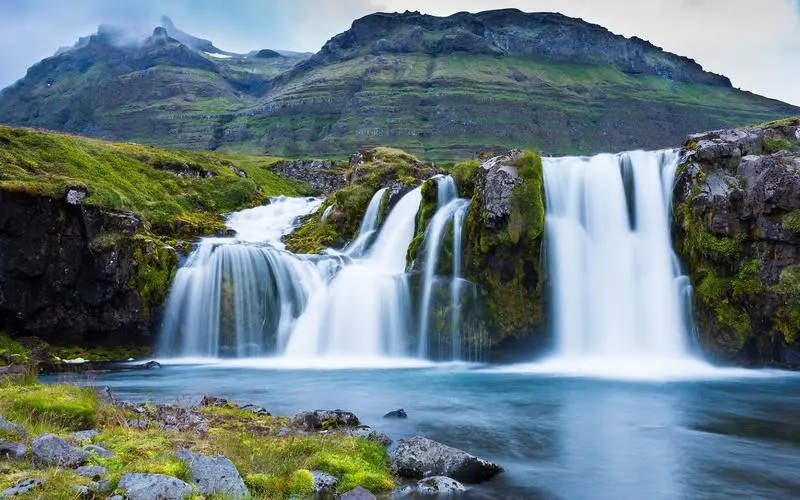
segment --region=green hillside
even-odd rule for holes
[[[428,159],[447,160],[467,157],[484,148],[534,147],[553,154],[581,153],[675,146],[691,131],[744,125],[800,114],[798,107],[734,89],[727,78],[706,72],[695,61],[666,52],[643,40],[618,36],[599,26],[557,14],[526,14],[513,9],[472,14],[464,13],[442,18],[413,13],[372,15],[355,21],[351,29],[331,39],[316,55],[282,55],[268,49],[243,55],[223,53],[209,42],[184,33],[168,22],[139,46],[119,46],[112,30],[104,29],[76,46],[32,67],[25,78],[0,94],[0,122],[74,132],[83,135],[173,147],[285,156],[344,156],[360,148],[379,144],[397,146]]]

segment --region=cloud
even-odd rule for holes
[[[94,32],[99,23],[123,24],[143,33],[149,32],[163,14],[169,15],[182,30],[210,40],[223,49],[242,52],[263,47],[316,52],[327,39],[348,28],[352,20],[372,12],[416,10],[436,15],[446,15],[459,11],[478,11],[501,7],[516,8],[526,11],[556,11],[602,25],[617,33],[644,38],[672,52],[694,58],[708,70],[728,75],[736,86],[800,105],[800,34],[800,0],[763,0],[757,5],[748,0],[505,0],[501,6],[494,0],[377,0],[242,0],[227,2],[215,0],[174,0],[170,2],[151,0],[27,0],[23,2],[0,1],[0,86],[4,86],[23,76],[27,67],[53,53],[59,46],[72,44],[79,37]]]

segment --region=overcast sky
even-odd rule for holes
[[[737,87],[800,105],[800,0],[579,0],[372,0],[171,0],[0,0],[0,88],[22,77],[30,65],[52,54],[59,46],[72,45],[78,37],[93,33],[99,23],[127,25],[146,33],[154,27],[162,14],[170,15],[178,27],[197,36],[210,39],[221,49],[241,52],[262,48],[316,51],[332,36],[347,29],[354,19],[373,12],[415,10],[437,15],[446,15],[459,11],[478,11],[503,7],[515,7],[525,11],[556,11],[602,25],[617,33],[644,38],[665,49],[695,59],[708,70],[729,76]]]

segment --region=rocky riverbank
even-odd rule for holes
[[[149,500],[154,499],[213,498],[336,498],[347,499],[402,498],[420,495],[450,494],[466,491],[466,484],[482,482],[503,471],[500,466],[420,436],[400,441],[390,455],[391,439],[373,428],[363,425],[355,414],[340,410],[318,410],[301,412],[293,416],[274,416],[265,408],[207,396],[196,404],[168,405],[147,403],[132,404],[116,400],[108,388],[80,387],[66,384],[42,385],[31,380],[15,381],[0,377],[0,498],[27,497]],[[387,418],[407,416],[402,410],[388,413]]]

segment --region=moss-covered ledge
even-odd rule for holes
[[[521,356],[530,356],[530,350],[549,342],[544,332],[547,321],[547,279],[542,257],[545,214],[542,162],[540,156],[530,151],[512,151],[504,155],[486,160],[479,167],[473,163],[461,164],[455,171],[460,193],[467,193],[474,186],[470,210],[467,216],[464,254],[465,276],[477,285],[484,312],[484,328],[497,357],[505,356],[503,347],[523,344],[529,347]]]

